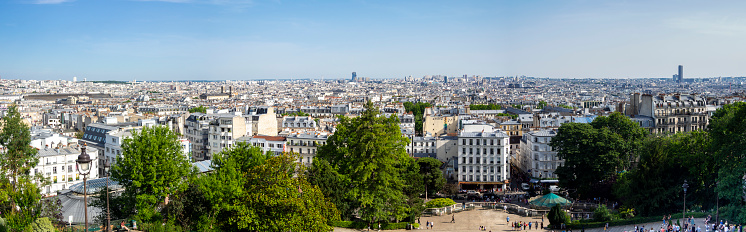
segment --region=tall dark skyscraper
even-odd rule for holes
[[[678,81],[679,83],[683,82],[683,65],[679,65],[678,68],[678,76],[677,74]]]
[[[356,72],[352,72],[352,81],[356,81],[357,79]]]

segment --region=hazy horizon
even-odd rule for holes
[[[530,76],[540,78],[671,78],[683,64],[685,79],[694,78],[745,76],[746,45],[740,39],[746,37],[746,17],[741,14],[746,2],[736,1],[703,2],[699,1],[597,1],[581,0],[559,1],[326,1],[176,0],[11,0],[0,3],[0,25],[3,35],[0,39],[0,76],[4,79],[71,80],[75,76],[80,80],[115,80],[126,81],[294,79],[349,79],[352,73],[373,79],[416,77],[432,75]]]

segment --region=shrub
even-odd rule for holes
[[[335,221],[330,224],[335,227],[355,229],[367,229],[367,224],[363,222],[359,221]],[[390,230],[407,229],[408,222],[401,222],[397,223],[381,223],[381,229],[386,230]],[[377,223],[371,224],[371,229],[377,229]],[[411,223],[413,228],[418,228],[419,224],[415,223]]]
[[[1,218],[0,219],[0,232],[7,232],[8,230],[5,219]]]
[[[593,217],[594,217],[594,221],[602,222],[607,221],[611,221],[613,217],[612,216],[611,212],[605,205],[601,205],[595,209]]]
[[[42,218],[37,218],[31,225],[32,231],[35,232],[53,232],[55,231],[54,227],[49,219],[49,218],[44,217]]]
[[[618,226],[638,224],[643,224],[653,222],[659,222],[662,216],[651,216],[649,217],[635,217],[630,219],[609,221],[609,226]],[[602,227],[608,222],[581,222],[577,223],[568,224],[568,228],[574,229],[591,228],[597,228]],[[701,218],[706,217],[709,213],[697,212],[689,212],[686,217],[692,216],[696,218]],[[673,218],[681,218],[682,214],[680,213],[670,215]]]
[[[169,223],[152,222],[154,223],[143,223],[139,225],[138,224],[138,229],[143,231],[154,232],[178,232],[185,231],[180,226],[176,225],[171,221],[167,222]]]
[[[439,208],[449,206],[456,204],[452,199],[446,198],[436,198],[438,199],[434,199],[426,203],[426,208]]]
[[[563,223],[565,224],[569,224],[570,222],[570,217],[567,212],[566,212],[558,205],[554,205],[550,210],[548,216],[547,216],[551,226],[555,228],[559,228],[559,225]]]

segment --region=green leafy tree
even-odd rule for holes
[[[60,199],[56,197],[52,198],[48,198],[41,201],[42,206],[41,207],[42,213],[41,211],[40,217],[48,218],[56,228],[63,228],[65,224],[62,213],[62,204]]]
[[[36,232],[54,232],[56,231],[52,223],[49,219],[45,217],[40,217],[42,218],[37,218],[31,225],[31,231]]]
[[[629,170],[633,161],[636,160],[636,149],[646,136],[646,131],[637,124],[619,113],[614,113],[607,117],[605,116],[597,117],[591,124],[575,123],[565,123],[558,130],[558,134],[552,140],[550,144],[557,152],[558,157],[565,160],[564,165],[557,168],[556,173],[560,180],[560,185],[568,189],[577,190],[576,195],[586,197],[598,196],[605,197],[611,197],[611,186],[615,183],[618,173]]]
[[[332,231],[329,225],[333,221],[340,220],[335,206],[325,199],[319,188],[308,182],[301,165],[296,162],[297,157],[286,154],[272,156],[268,153],[264,153],[258,148],[250,146],[244,143],[240,143],[231,148],[214,156],[214,165],[215,171],[209,175],[202,189],[207,199],[209,199],[216,214],[218,227],[226,231]]]
[[[409,140],[401,135],[396,116],[388,117],[379,117],[378,110],[372,103],[368,102],[362,115],[355,118],[340,117],[336,133],[328,138],[326,145],[320,147],[317,158],[326,160],[338,173],[338,179],[342,182],[341,186],[345,186],[348,195],[346,199],[353,198],[360,202],[356,209],[362,220],[369,222],[387,221],[391,219],[401,220],[406,216],[405,211],[407,198],[403,191],[406,186],[404,174],[412,162],[405,149]]]
[[[314,159],[312,166],[308,171],[308,179],[310,183],[320,188],[325,197],[331,201],[336,207],[339,210],[341,219],[346,221],[353,220],[355,212],[360,203],[359,200],[353,197],[348,192],[349,186],[345,185],[351,182],[345,178],[345,176],[339,174],[335,168],[329,164],[329,162],[323,159]]]
[[[595,209],[594,210],[594,214],[593,216],[595,221],[601,222],[610,221],[612,220],[613,216],[611,212],[604,204],[600,205]]]
[[[716,191],[719,193],[721,206],[725,205],[721,210],[721,216],[732,222],[746,223],[746,133],[746,103],[742,102],[725,105],[714,113],[709,125],[710,134],[712,138],[712,143],[716,158],[716,166],[719,167],[718,174]]]
[[[207,107],[203,106],[198,106],[200,107],[196,107],[189,109],[189,113],[193,113],[197,112],[206,113]]]
[[[405,185],[403,190],[406,200],[406,207],[400,209],[404,212],[399,212],[396,214],[405,214],[404,219],[408,222],[413,222],[420,217],[425,208],[424,206],[424,202],[420,196],[425,193],[425,187],[426,183],[425,178],[421,173],[422,170],[418,163],[413,159],[408,159],[406,166],[402,174],[405,181]]]
[[[77,131],[75,134],[75,138],[80,139],[82,139],[84,135],[84,132],[82,131]]]
[[[716,176],[714,161],[709,151],[710,141],[707,132],[694,131],[696,132],[682,133],[666,136],[666,135],[647,139],[642,143],[639,151],[639,161],[636,168],[622,174],[614,188],[614,194],[628,207],[635,208],[638,213],[645,216],[660,215],[683,208],[681,198],[682,191],[681,186],[684,180],[688,180],[689,186],[687,197],[691,207],[693,201],[705,208],[714,206],[715,195],[712,190]],[[643,188],[647,191],[638,191]]]
[[[549,219],[550,225],[554,228],[560,228],[560,225],[564,223],[565,224],[569,224],[570,222],[570,217],[567,212],[566,212],[558,205],[554,205],[550,210],[547,216],[548,221]]]
[[[39,173],[32,174],[30,170],[38,164],[37,150],[30,146],[30,131],[27,125],[24,124],[16,106],[14,105],[9,108],[6,116],[1,119],[2,129],[0,132],[0,147],[5,147],[0,152],[0,193],[3,203],[0,207],[0,212],[6,220],[6,222],[11,231],[19,231],[26,230],[39,216],[41,204],[40,203],[41,196],[39,188],[35,183],[47,183]]]
[[[469,106],[470,110],[497,110],[501,109],[501,106],[496,104],[472,104],[470,105]]]
[[[432,196],[440,190],[442,189],[446,181],[440,169],[443,163],[435,158],[425,157],[417,160],[417,164],[419,165],[419,174],[421,175],[429,196]]]
[[[205,181],[209,180],[209,177],[200,175],[189,181],[189,185],[184,191],[180,191],[170,197],[170,203],[164,208],[162,212],[170,223],[186,230],[197,231],[212,231],[218,229],[214,227],[217,224],[216,219],[216,211],[201,186],[205,186]]]
[[[156,221],[162,219],[157,207],[165,202],[166,197],[186,187],[186,179],[195,172],[183,153],[176,133],[168,128],[161,126],[143,127],[142,132],[132,131],[132,136],[124,140],[122,146],[123,155],[117,158],[117,162],[111,167],[111,179],[119,182],[125,189],[121,197],[125,197],[126,207],[125,212],[137,212],[137,216],[144,221]]]
[[[427,102],[416,102],[418,103],[407,102],[403,103],[403,104],[407,112],[411,112],[413,114],[415,121],[415,132],[419,134],[423,134],[423,128],[424,112],[426,108],[431,107],[431,104]]]
[[[537,109],[543,109],[545,106],[546,108],[547,102],[542,100],[543,101],[540,101],[537,105]]]

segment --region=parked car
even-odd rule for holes
[[[467,192],[467,196],[474,197],[480,197],[483,195],[479,192],[474,190],[468,190]]]

